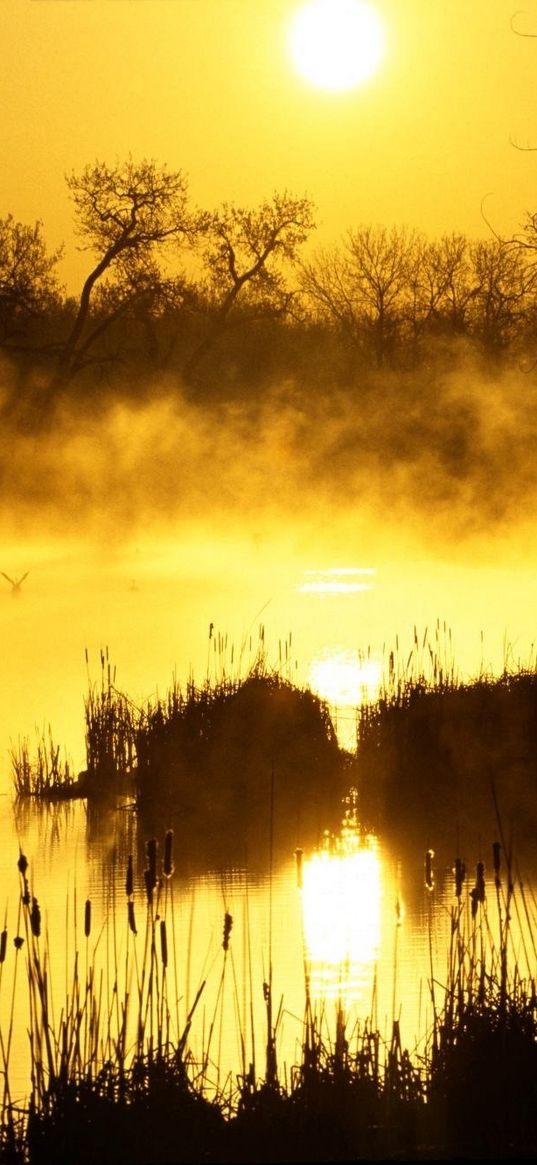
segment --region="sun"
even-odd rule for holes
[[[319,88],[335,91],[349,90],[364,82],[376,72],[384,54],[384,31],[378,11],[364,0],[311,0],[297,11],[290,27],[290,52],[296,68],[301,76]]]

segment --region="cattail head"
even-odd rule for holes
[[[229,949],[229,940],[233,922],[232,915],[226,911],[224,916],[223,939],[223,950],[226,951]]]
[[[163,966],[166,968],[168,964],[167,934],[166,929],[166,922],[163,918],[160,922],[161,955]]]
[[[5,927],[0,936],[0,965],[5,961],[7,945],[7,941],[8,933]]]
[[[303,886],[303,851],[300,847],[295,850],[296,865],[297,877],[297,885],[300,890]]]
[[[28,861],[25,855],[21,851],[17,864],[18,868],[23,877],[28,867]]]
[[[434,856],[434,850],[428,849],[425,855],[425,886],[428,891],[432,891],[434,888],[434,883],[433,866],[432,864]]]
[[[484,862],[478,862],[476,868],[476,887],[475,885],[477,901],[481,903],[485,902],[485,890],[484,867]]]
[[[134,904],[132,900],[129,900],[128,905],[128,921],[129,927],[133,934],[136,935],[137,931],[135,919]]]
[[[166,832],[164,850],[163,869],[163,873],[166,878],[170,878],[174,872],[173,857],[173,830],[170,829]]]
[[[132,854],[128,856],[127,869],[125,889],[127,897],[131,897],[133,893],[134,886],[133,879],[133,858]]]
[[[478,899],[477,891],[476,887],[473,887],[470,892],[471,906],[471,912],[472,918],[475,918],[477,913]]]
[[[458,856],[455,860],[454,874],[455,876],[455,894],[458,899],[460,899],[462,890],[466,875],[466,870],[465,863]]]
[[[34,897],[32,900],[32,905],[30,915],[30,922],[32,933],[35,937],[39,937],[41,932],[41,914],[37,899]]]
[[[90,934],[91,930],[91,900],[87,899],[85,903],[84,925],[84,929],[85,937],[88,938]]]
[[[17,951],[20,950],[23,945],[24,941],[23,937],[19,935],[18,935],[13,938],[14,945]]]

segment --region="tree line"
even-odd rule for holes
[[[434,240],[408,228],[361,225],[348,230],[337,247],[316,250],[306,259],[304,245],[315,236],[315,207],[310,199],[277,192],[253,209],[226,202],[213,212],[191,207],[187,177],[153,161],[127,159],[112,166],[98,161],[67,177],[81,249],[88,251],[88,273],[77,296],[67,295],[58,272],[63,250],[48,251],[41,221],[29,227],[9,216],[0,219],[0,347],[15,372],[3,400],[4,414],[13,414],[29,399],[36,414],[45,415],[66,391],[83,397],[91,385],[151,382],[152,376],[176,378],[184,385],[208,391],[211,382],[256,384],[263,374],[297,375],[325,360],[342,380],[356,381],[365,369],[412,368],[431,358],[431,352],[455,341],[468,343],[487,360],[500,363],[508,355],[532,352],[537,316],[537,214],[528,214],[518,236],[475,241],[455,232]]]

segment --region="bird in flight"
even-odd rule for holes
[[[21,592],[21,588],[22,584],[27,577],[30,571],[25,572],[19,579],[15,580],[8,576],[5,572],[1,571],[2,576],[9,582],[12,588],[12,597],[17,597]]]

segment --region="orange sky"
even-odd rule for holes
[[[0,39],[3,55],[0,85],[2,168],[0,175],[0,216],[9,212],[25,223],[41,218],[51,247],[65,239],[64,277],[72,281],[89,263],[76,254],[64,174],[96,159],[150,156],[188,173],[194,202],[210,208],[225,199],[254,204],[278,188],[311,195],[318,207],[317,245],[335,243],[345,229],[363,222],[407,224],[433,235],[457,229],[475,237],[488,232],[480,213],[485,195],[487,216],[499,232],[510,233],[521,224],[526,210],[537,210],[537,155],[515,149],[510,138],[522,145],[537,144],[537,40],[516,37],[509,24],[516,8],[510,0],[376,0],[385,23],[388,46],[385,61],[376,77],[351,93],[330,94],[311,87],[294,73],[286,47],[286,28],[300,0],[1,0]],[[528,16],[519,18],[520,27],[531,28]]]

